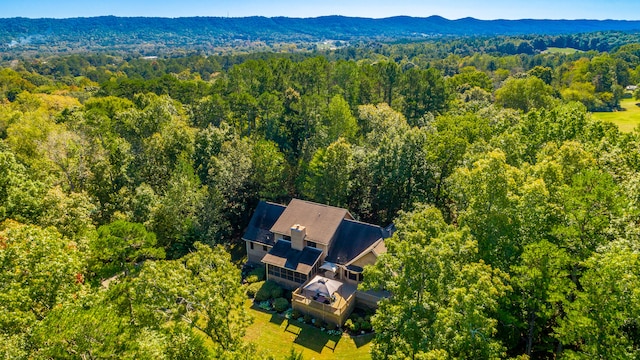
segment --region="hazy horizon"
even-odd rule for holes
[[[168,18],[191,17],[247,17],[251,16],[309,18],[334,15],[351,17],[384,18],[399,16],[425,17],[438,16],[453,20],[469,17],[484,20],[495,20],[499,19],[512,20],[528,19],[571,20],[640,20],[640,2],[625,0],[600,1],[584,0],[551,1],[499,0],[480,2],[469,0],[460,0],[454,3],[444,0],[421,1],[353,0],[347,2],[334,0],[316,1],[302,1],[284,0],[268,2],[261,2],[257,0],[224,0],[213,3],[196,0],[184,0],[180,2],[165,0],[115,0],[107,2],[87,2],[79,0],[62,0],[54,2],[43,0],[22,0],[3,4],[2,18],[24,17],[29,18],[67,18],[108,16],[131,17],[163,17]]]

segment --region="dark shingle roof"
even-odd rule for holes
[[[305,201],[297,199],[293,199],[286,208],[280,217],[270,229],[273,232],[290,236],[290,228],[296,224],[303,225],[306,229],[306,239],[324,245],[328,245],[344,218],[353,218],[346,209]]]
[[[290,241],[283,240],[279,240],[268,253],[264,257],[262,261],[265,263],[299,272],[304,274],[308,274],[313,266],[319,259],[322,253],[321,250],[314,248],[306,247],[302,250],[292,249]]]
[[[334,241],[325,260],[326,261],[344,265],[348,263],[358,256],[377,241],[382,238],[388,238],[388,232],[379,226],[346,219],[341,222],[336,239]]]
[[[244,240],[254,241],[272,246],[275,244],[273,234],[270,229],[282,214],[286,207],[282,205],[261,201],[260,201],[243,236]]]

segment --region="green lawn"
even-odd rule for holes
[[[347,359],[351,360],[362,359],[371,359],[369,354],[371,335],[356,338],[352,338],[346,335],[340,336],[330,336],[316,328],[293,320],[290,322],[281,316],[267,312],[251,307],[251,301],[246,301],[250,313],[254,318],[254,322],[247,330],[245,339],[255,344],[259,352],[272,355],[277,359],[281,359],[290,353],[292,347],[298,352],[302,351],[304,360],[339,359]]]
[[[551,53],[568,54],[572,54],[577,52],[581,52],[583,51],[573,48],[565,48],[549,47],[543,52],[546,53]]]
[[[622,132],[632,132],[640,123],[640,106],[637,105],[640,101],[633,99],[623,99],[620,103],[624,111],[606,112],[593,112],[593,118],[612,122],[617,125]]]

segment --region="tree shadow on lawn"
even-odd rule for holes
[[[289,321],[284,330],[297,336],[293,342],[308,349],[316,352],[320,354],[325,347],[334,352],[342,336],[334,335],[329,335],[312,326],[294,321]]]
[[[274,311],[272,311],[264,310],[254,303],[251,306],[252,309],[266,314],[271,314],[270,322],[276,324],[276,325],[280,325],[284,322],[285,318],[281,315]]]
[[[369,334],[354,336],[351,337],[353,340],[357,348],[359,348],[371,342],[375,336],[375,334],[373,333],[369,333]]]

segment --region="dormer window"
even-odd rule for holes
[[[316,243],[311,241],[307,241],[306,244],[306,246],[313,248],[317,248],[317,244]]]
[[[291,236],[285,235],[282,236],[283,240],[290,241],[291,241]]]

